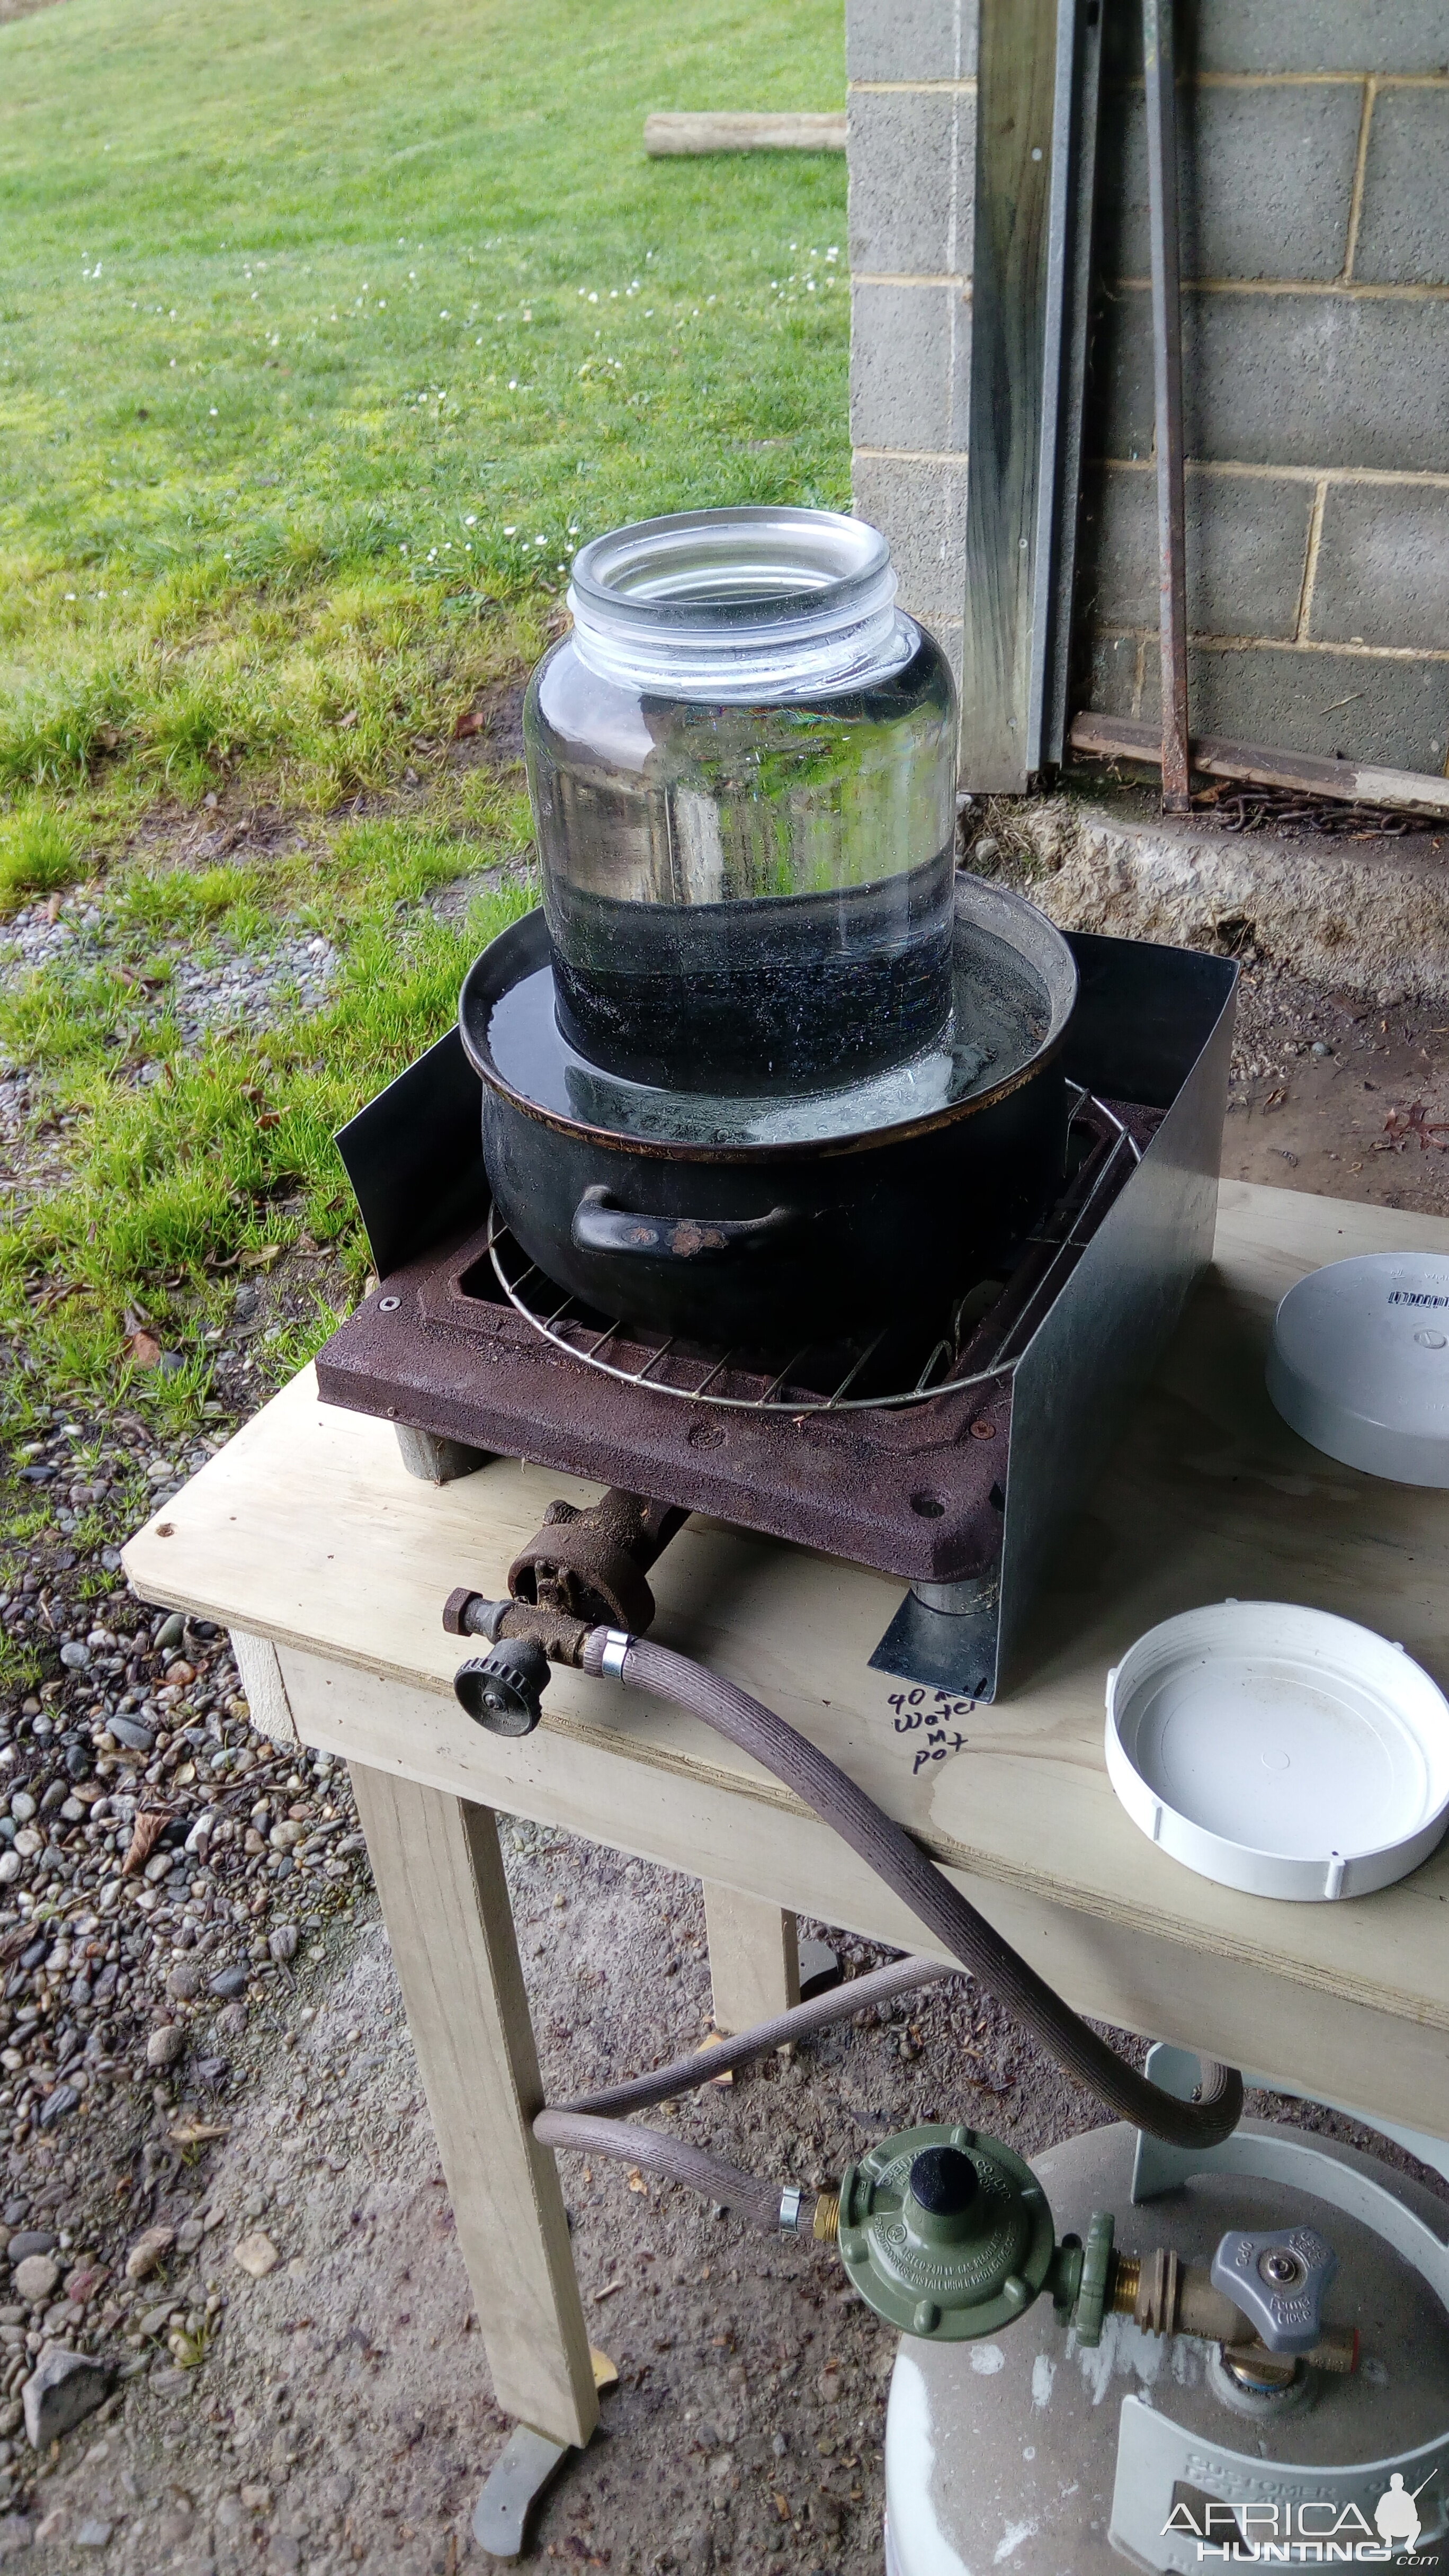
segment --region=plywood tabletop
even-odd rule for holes
[[[1229,1960],[1266,1962],[1291,1979],[1449,2033],[1449,1845],[1400,1886],[1347,1904],[1297,1905],[1244,1897],[1197,1878],[1151,1845],[1116,1803],[1102,1755],[1104,1675],[1134,1637],[1161,1617],[1227,1595],[1300,1601],[1348,1616],[1400,1641],[1442,1683],[1449,1683],[1449,1496],[1370,1480],[1310,1450],[1274,1414],[1263,1387],[1262,1359],[1275,1302],[1304,1270],[1359,1251],[1449,1247],[1449,1224],[1428,1217],[1224,1182],[1214,1266],[1087,1510],[1071,1531],[1041,1596],[1034,1647],[1022,1685],[997,1707],[959,1705],[931,1745],[925,1718],[940,1712],[867,1663],[901,1596],[900,1584],[857,1567],[706,1521],[691,1521],[650,1577],[661,1609],[653,1634],[730,1674],[818,1741],[945,1863]],[[508,1564],[556,1492],[587,1500],[597,1489],[506,1460],[439,1490],[406,1476],[390,1426],[319,1404],[310,1370],[285,1390],[131,1541],[125,1565],[141,1595],[447,1696],[462,1647],[441,1630],[441,1604],[457,1583],[500,1593]],[[574,1673],[554,1674],[544,1725],[639,1764],[694,1777],[789,1812],[788,1793],[695,1721]]]

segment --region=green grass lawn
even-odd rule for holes
[[[319,1240],[349,1233],[329,1130],[446,1023],[462,966],[505,899],[454,925],[419,909],[427,889],[527,842],[517,780],[448,768],[452,725],[482,687],[527,665],[548,637],[576,545],[613,523],[661,510],[745,500],[847,503],[845,169],[840,155],[646,162],[641,122],[654,107],[837,107],[844,85],[840,0],[689,0],[669,11],[626,0],[557,7],[267,0],[237,13],[154,0],[68,0],[0,26],[0,915],[43,890],[92,886],[106,927],[101,959],[48,967],[0,1009],[0,1049],[43,1074],[46,1109],[66,1116],[63,1182],[14,1219],[0,1244],[0,1325],[30,1354],[27,1407],[72,1383],[115,1384],[128,1304],[159,1318],[201,1311],[207,1262],[306,1224]],[[347,952],[332,1007],[278,1031],[181,1046],[163,991],[178,942],[255,940],[280,920],[318,923]],[[187,857],[189,826],[209,794],[221,815],[287,819],[217,867]],[[200,1357],[165,1392],[170,1404],[201,1401]]]

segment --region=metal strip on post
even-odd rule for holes
[[[1076,27],[1074,97],[1070,143],[1070,193],[1067,211],[1067,258],[1061,338],[1060,440],[1057,467],[1057,504],[1048,608],[1049,626],[1041,653],[1044,673],[1041,760],[1046,768],[1058,768],[1066,756],[1073,642],[1073,615],[1078,541],[1096,201],[1103,0],[1076,0],[1081,13]]]
[[[1159,548],[1162,763],[1162,807],[1166,812],[1187,812],[1190,805],[1189,768],[1178,155],[1172,0],[1142,0],[1151,241],[1151,290]]]
[[[1020,795],[1028,785],[1038,481],[1040,467],[1058,0],[981,0],[977,100],[975,247],[973,260],[961,733],[962,785],[974,789]]]
[[[1060,501],[1065,499],[1062,479],[1065,377],[1064,325],[1071,267],[1077,35],[1077,22],[1082,0],[1058,0],[1045,295],[1040,437],[1033,555],[1032,634],[1025,766],[1030,775],[1041,769],[1044,755],[1044,724],[1054,620],[1053,610]]]

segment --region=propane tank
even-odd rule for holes
[[[1121,2124],[1093,2131],[1026,2164],[1008,2146],[965,2128],[931,2127],[886,2140],[842,2178],[838,2224],[841,2259],[863,2297],[905,2331],[892,2379],[886,2433],[886,2576],[1110,2576],[1124,2562],[1164,2574],[1224,2563],[1449,2565],[1449,2208],[1375,2159],[1291,2128],[1246,2122],[1218,2149],[1180,2152]]]

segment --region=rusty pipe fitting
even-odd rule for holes
[[[483,1637],[492,1645],[504,1639],[529,1640],[539,1645],[551,1663],[580,1666],[584,1641],[590,1631],[589,1623],[548,1608],[508,1598],[493,1600],[464,1586],[449,1595],[443,1614],[443,1627],[449,1635]]]
[[[513,1560],[507,1576],[511,1596],[595,1624],[610,1624],[640,1634],[652,1624],[656,1605],[645,1575],[688,1516],[684,1510],[612,1487],[593,1505],[581,1508],[560,1499],[549,1504],[542,1527]]]
[[[476,1721],[499,1733],[527,1733],[540,1721],[539,1694],[547,1678],[532,1680],[520,1694],[504,1669],[510,1648],[537,1648],[549,1663],[580,1666],[585,1637],[602,1622],[615,1622],[636,1633],[650,1626],[656,1607],[645,1574],[689,1515],[683,1509],[610,1487],[595,1504],[582,1509],[560,1498],[549,1504],[542,1527],[509,1567],[509,1597],[494,1600],[464,1585],[449,1593],[441,1619],[446,1634],[487,1639],[495,1654],[463,1664],[454,1680],[459,1701]]]

